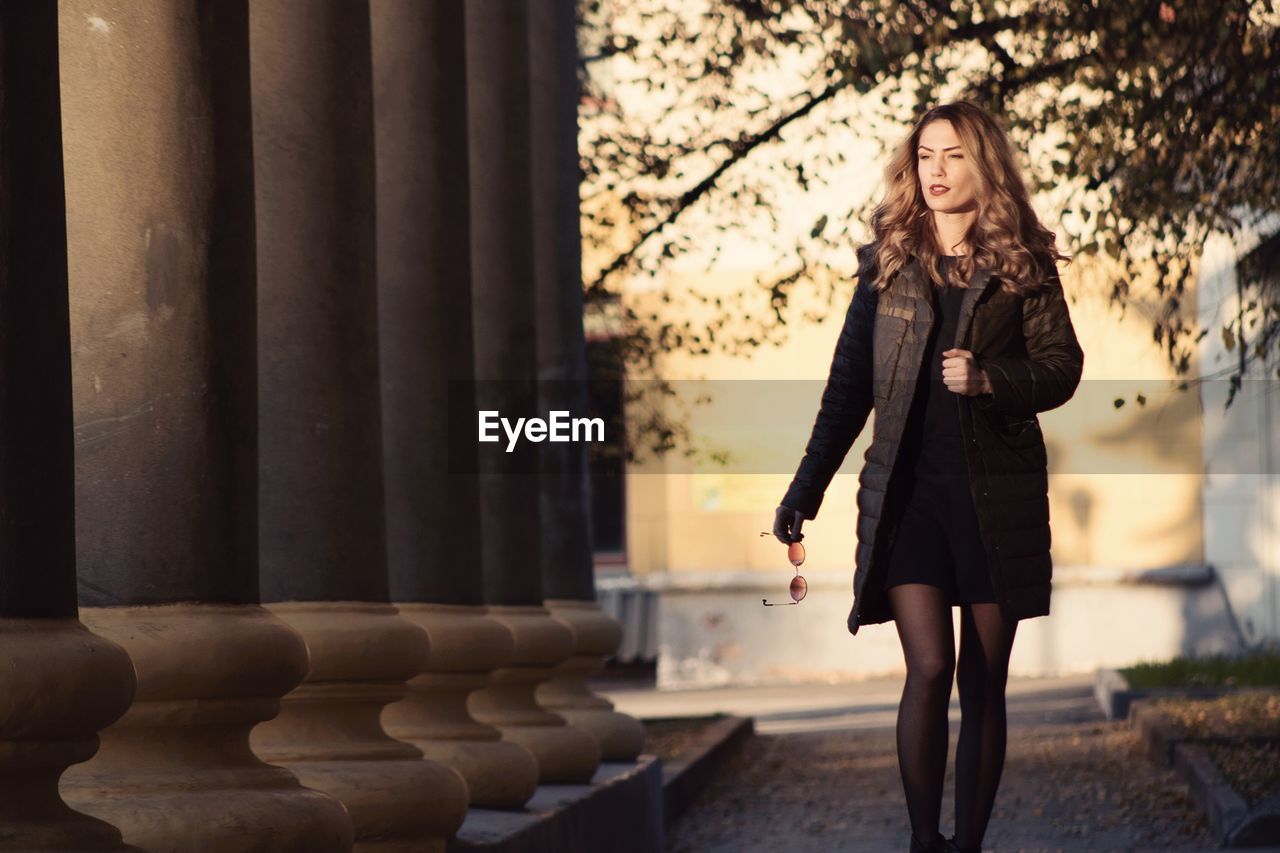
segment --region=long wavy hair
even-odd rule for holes
[[[860,267],[874,267],[874,287],[882,290],[914,255],[935,281],[943,281],[938,258],[944,253],[936,240],[933,218],[921,190],[917,166],[917,151],[923,129],[933,121],[947,119],[955,129],[975,183],[976,217],[965,237],[971,253],[956,260],[954,277],[964,284],[978,268],[990,269],[1000,280],[1002,289],[1016,295],[1029,295],[1055,275],[1057,260],[1072,260],[1057,251],[1055,233],[1041,224],[1030,202],[1013,144],[996,117],[982,106],[964,100],[935,106],[922,115],[911,132],[892,153],[883,173],[887,189],[872,215],[873,242],[859,248]]]

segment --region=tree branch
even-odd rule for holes
[[[679,219],[684,212],[714,188],[719,178],[758,148],[778,139],[782,130],[831,99],[860,76],[870,76],[870,71],[857,63],[838,82],[831,84],[795,109],[777,119],[761,132],[748,136],[718,141],[707,147],[721,144],[730,148],[730,154],[700,181],[673,201],[666,214],[642,232],[634,243],[605,266],[587,286],[587,294],[605,290],[605,281],[612,275],[627,266],[646,243]],[[979,39],[988,39],[1001,32],[1049,23],[1057,19],[1056,15],[1034,10],[1020,15],[999,17],[955,27],[935,45],[930,45],[927,34],[913,33],[910,45],[901,55],[886,59],[886,65],[892,67],[906,57],[932,46],[937,47]]]

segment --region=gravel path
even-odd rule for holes
[[[984,850],[1201,851],[1219,849],[1177,774],[1148,760],[1126,722],[1107,722],[1086,686],[1009,697],[1009,744],[1001,783]],[[791,853],[908,850],[909,828],[889,716],[883,707],[866,719],[759,720],[758,735],[748,742],[668,834],[669,853],[780,851]],[[942,806],[942,833],[953,832],[953,769],[960,710],[953,694],[950,752]]]

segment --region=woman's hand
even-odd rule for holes
[[[954,393],[972,396],[991,393],[991,386],[986,372],[976,367],[972,353],[966,350],[953,348],[943,352],[942,375],[946,387]]]
[[[799,511],[793,510],[780,504],[776,510],[772,534],[781,542],[788,545],[803,540],[801,529],[805,517]]]

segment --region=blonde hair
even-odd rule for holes
[[[930,210],[921,191],[917,167],[917,150],[923,129],[935,120],[951,122],[974,177],[977,215],[966,236],[969,254],[956,260],[953,277],[966,283],[977,268],[987,268],[1001,279],[1001,287],[1013,294],[1028,295],[1056,272],[1056,260],[1071,260],[1057,251],[1055,233],[1041,224],[1030,202],[1013,145],[1003,127],[989,110],[966,100],[936,106],[924,113],[911,132],[892,153],[883,173],[888,190],[872,214],[873,243],[859,250],[859,257],[876,268],[874,287],[882,290],[913,254],[935,280],[942,280],[938,258],[944,253],[937,243]]]

